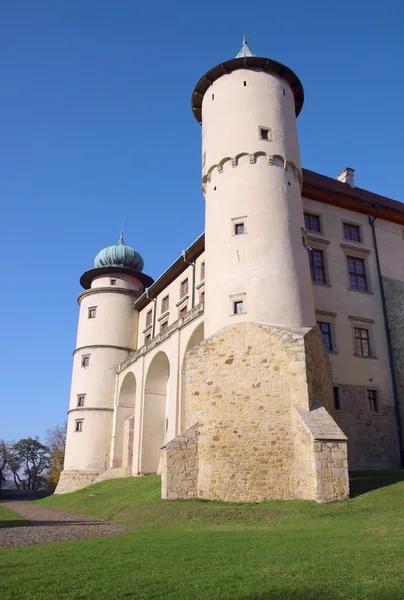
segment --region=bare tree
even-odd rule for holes
[[[10,457],[9,455],[11,443],[4,440],[0,440],[0,495],[3,485],[6,480],[6,475],[9,470]]]

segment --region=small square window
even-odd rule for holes
[[[150,326],[152,323],[152,310],[151,310],[147,312],[146,317],[146,327]]]
[[[90,356],[87,355],[82,357],[81,366],[85,368],[89,366],[90,362]]]
[[[145,336],[145,344],[147,345],[151,340],[151,334],[149,334]]]
[[[355,354],[361,356],[371,356],[371,351],[369,330],[365,328],[354,327],[355,350]]]
[[[162,313],[166,312],[169,308],[169,297],[167,294],[162,300],[161,311]]]
[[[321,227],[320,216],[318,215],[314,215],[310,213],[304,213],[304,215],[305,227],[307,231],[318,233],[321,233]]]
[[[341,410],[341,406],[340,389],[338,386],[334,386],[333,388],[334,402],[334,408],[337,410]]]
[[[205,262],[202,262],[201,265],[200,274],[200,278],[202,282],[205,278]]]
[[[236,223],[235,225],[235,229],[234,231],[235,235],[245,234],[245,226],[243,222],[240,223]]]
[[[343,223],[344,239],[352,241],[361,242],[360,229],[359,225],[355,225],[347,223]]]
[[[85,404],[85,394],[82,394],[77,396],[77,406],[79,407],[83,407]]]
[[[331,329],[331,324],[328,322],[323,322],[317,321],[317,324],[321,331],[324,343],[327,350],[328,352],[333,351],[333,343]]]
[[[238,300],[233,302],[233,314],[243,314],[244,310],[244,304],[243,300]]]
[[[179,317],[181,318],[185,317],[185,316],[188,312],[188,310],[187,305],[183,307],[179,310]]]
[[[373,389],[367,389],[366,393],[367,395],[367,400],[369,411],[375,413],[379,413],[380,411],[378,396],[377,391]]]
[[[75,423],[75,432],[82,432],[83,428],[83,420],[76,420]]]
[[[181,298],[187,295],[188,293],[188,278],[181,282],[180,289],[180,296]]]
[[[117,281],[116,279],[111,278],[110,281],[110,285],[116,285]]]
[[[168,321],[165,321],[165,322],[161,324],[160,329],[160,333],[162,333],[166,331],[167,331],[168,327]]]
[[[95,318],[96,316],[96,307],[92,307],[88,309],[88,318]]]
[[[259,129],[259,138],[264,141],[271,141],[271,128],[261,127]]]

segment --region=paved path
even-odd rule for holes
[[[22,546],[52,542],[60,542],[116,535],[130,531],[125,527],[118,524],[98,520],[92,517],[84,516],[51,507],[43,506],[26,501],[8,501],[1,504],[22,516],[30,522],[28,526],[0,528],[0,547]]]

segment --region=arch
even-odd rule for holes
[[[204,332],[204,322],[201,322],[194,330],[189,339],[186,348],[182,364],[181,377],[181,394],[180,417],[180,431],[186,430],[186,407],[185,384],[186,360],[186,356],[189,350],[190,350],[204,341],[205,337]]]
[[[167,393],[170,374],[170,367],[167,355],[163,352],[158,352],[153,358],[148,370],[145,383],[144,396],[142,437],[141,468],[141,473],[157,473],[159,468],[161,449],[165,442],[166,420]]]
[[[136,379],[133,373],[129,372],[125,376],[120,388],[117,400],[115,424],[115,433],[113,453],[113,466],[118,467],[131,468],[133,453],[133,437],[134,415],[136,396]]]

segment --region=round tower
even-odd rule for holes
[[[115,391],[116,367],[125,360],[130,352],[136,349],[137,331],[137,314],[132,307],[134,302],[153,281],[150,277],[142,273],[143,259],[137,252],[125,244],[122,234],[117,244],[104,249],[95,257],[95,268],[84,273],[79,281],[84,289],[78,298],[80,307],[76,349],[74,353],[73,368],[64,469],[57,492],[61,493],[87,485],[101,472],[108,468],[113,424]]]
[[[288,67],[269,59],[255,56],[250,50],[244,37],[243,46],[236,58],[216,66],[200,79],[193,92],[192,106],[195,117],[202,126],[202,177],[206,206],[205,250],[206,256],[205,335],[209,336],[228,324],[246,320],[286,328],[312,326],[316,324],[304,228],[304,219],[301,195],[302,175],[296,123],[296,118],[302,108],[304,95],[301,82]]]

